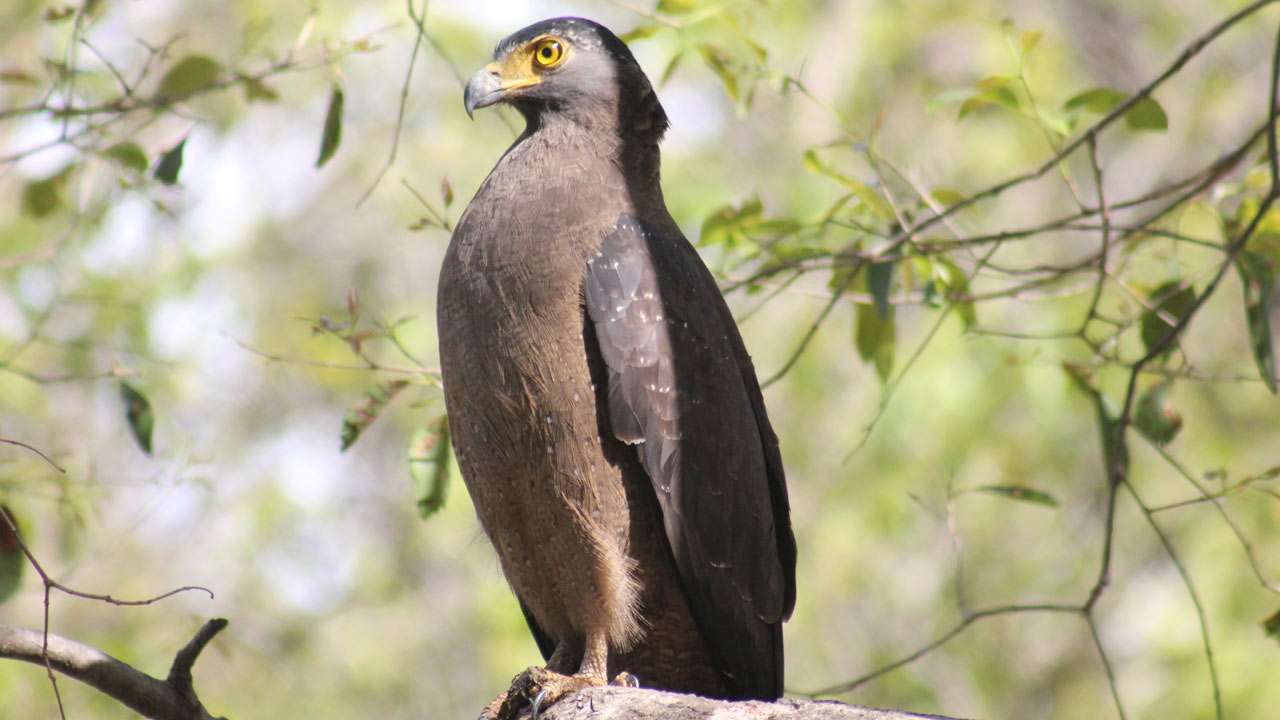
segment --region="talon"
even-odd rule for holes
[[[625,671],[618,673],[610,683],[611,685],[632,688],[639,688],[640,684],[639,679],[634,675]]]
[[[538,720],[542,704],[549,691],[549,688],[542,688],[533,699],[531,706],[531,716],[530,720]]]

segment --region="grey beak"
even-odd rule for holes
[[[499,77],[487,68],[482,68],[471,77],[465,89],[464,96],[464,106],[469,117],[473,118],[475,110],[497,103],[502,99],[504,94]]]

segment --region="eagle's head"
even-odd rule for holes
[[[567,118],[579,124],[595,125],[660,137],[667,127],[667,119],[645,74],[624,42],[602,25],[583,18],[561,17],[535,23],[505,38],[495,48],[493,61],[472,76],[465,89],[464,104],[469,116],[477,109],[504,102],[518,109],[530,124],[539,124],[552,117]]]

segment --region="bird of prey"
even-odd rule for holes
[[[493,59],[465,87],[466,112],[503,102],[520,112],[527,127],[498,161],[460,218],[448,248],[438,285],[438,331],[445,397],[458,464],[481,522],[547,664],[528,669],[485,712],[508,717],[530,702],[545,704],[585,686],[633,680],[645,686],[722,698],[777,698],[783,689],[782,623],[794,608],[796,553],[782,463],[752,363],[716,282],[667,210],[659,183],[659,145],[669,121],[650,83],[624,42],[598,23],[579,18],[555,18],[524,28],[498,43]]]

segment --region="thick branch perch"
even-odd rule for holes
[[[610,686],[588,689],[562,700],[544,711],[540,717],[544,720],[711,720],[854,720],[952,720],[941,716],[923,715],[853,706],[831,701],[814,701],[783,699],[776,702],[728,702],[652,690]]]
[[[52,634],[47,635],[47,655],[44,650],[45,636],[39,631],[0,625],[0,657],[26,661],[43,667],[47,665],[54,670],[86,684],[119,701],[144,717],[160,720],[215,720],[196,697],[191,681],[190,669],[199,653],[212,637],[226,626],[227,620],[218,618],[208,621],[191,641],[178,654],[167,680],[157,679],[95,648]]]

